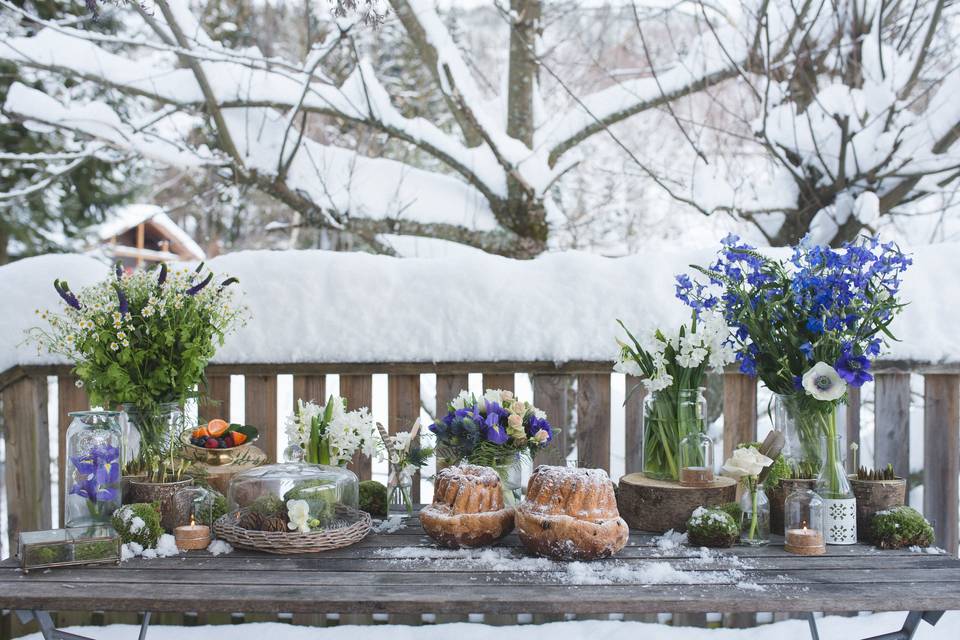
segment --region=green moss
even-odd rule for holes
[[[318,520],[321,527],[329,524],[334,518],[336,505],[338,501],[338,492],[336,487],[326,480],[317,479],[302,482],[298,484],[284,495],[284,502],[291,500],[305,500],[309,506],[309,518]]]
[[[253,502],[248,505],[249,511],[266,517],[270,517],[285,513],[286,509],[285,504],[287,499],[271,494],[267,494],[256,498]]]
[[[225,496],[219,492],[211,489],[209,495],[204,499],[203,504],[198,507],[197,512],[197,520],[199,524],[203,524],[208,526],[212,526],[214,522],[227,512],[227,501]]]
[[[50,545],[34,546],[30,548],[27,554],[27,567],[55,564],[65,562],[70,560],[69,549],[66,545],[61,545]]]
[[[74,559],[78,561],[111,560],[117,559],[118,551],[116,543],[106,540],[99,541],[81,542],[74,545]]]
[[[359,508],[364,511],[375,517],[384,518],[388,516],[388,498],[387,487],[379,482],[370,480],[360,482],[359,487]]]
[[[716,508],[710,508],[698,507],[693,513],[687,523],[687,532],[689,545],[722,548],[731,547],[739,536],[740,532],[738,524],[730,514],[723,510]]]
[[[738,502],[730,502],[718,506],[716,509],[724,512],[730,516],[735,522],[740,523],[742,516],[742,510]]]
[[[154,548],[163,532],[160,522],[161,517],[158,505],[154,503],[136,503],[120,507],[113,515],[111,524],[120,536],[123,543],[135,542],[145,548]]]
[[[928,547],[934,543],[934,529],[926,519],[916,510],[908,506],[900,506],[889,510],[881,511],[875,514],[871,524],[871,538],[877,546],[887,549],[896,549],[912,546]]]

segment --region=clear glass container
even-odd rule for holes
[[[642,471],[648,477],[659,480],[680,481],[679,453],[681,441],[689,435],[705,433],[707,406],[703,388],[695,389],[685,389],[678,391],[669,388],[649,393],[644,400],[643,436],[641,456],[643,467]]]
[[[825,507],[823,499],[816,493],[810,490],[799,490],[788,495],[784,504],[784,517],[785,551],[802,555],[821,555],[825,553],[824,517]]]
[[[857,543],[857,512],[855,496],[844,468],[842,439],[838,436],[829,437],[825,436],[822,439],[822,467],[817,478],[815,491],[824,500],[824,531],[827,544],[849,545]]]
[[[708,486],[714,482],[714,444],[711,438],[703,432],[689,434],[680,441],[679,456],[679,464],[680,468],[679,477],[680,484],[686,486]]]
[[[299,463],[282,463],[253,468],[234,476],[230,482],[227,500],[228,512],[237,514],[243,527],[245,522],[252,525],[246,528],[259,528],[255,525],[269,526],[268,530],[280,530],[279,521],[291,525],[290,530],[298,529],[304,520],[310,530],[327,527],[336,522],[351,522],[360,517],[358,508],[359,496],[359,480],[351,470],[334,466]],[[292,500],[304,500],[309,509],[305,519],[300,511],[292,522],[288,510],[288,503]],[[245,521],[246,514],[254,514]]]
[[[120,538],[113,528],[106,526],[87,527],[25,532],[20,532],[18,540],[18,555],[24,572],[37,569],[64,566],[120,562]]]
[[[770,504],[761,483],[754,479],[744,481],[744,490],[740,500],[741,514],[741,533],[740,540],[742,544],[750,546],[760,546],[768,544],[770,540]]]
[[[410,472],[405,468],[391,463],[388,480],[388,489],[389,493],[388,502],[390,506],[398,505],[404,507],[409,515],[413,515],[413,504],[411,496],[411,492],[413,483],[413,478]]]
[[[819,406],[827,403],[815,403],[803,402],[803,394],[784,395],[776,394],[774,404],[774,428],[784,434],[785,445],[782,453],[793,469],[795,477],[811,479],[818,477],[824,459],[821,441],[823,434],[837,434],[837,410],[835,406]]]
[[[132,404],[124,404],[122,408],[126,414],[131,430],[136,431],[139,436],[139,447],[140,453],[156,458],[169,456],[172,452],[179,452],[181,433],[188,428],[182,408],[176,403],[162,403],[151,409],[141,408]]]
[[[121,413],[113,411],[88,411],[70,413],[71,421],[66,434],[66,473],[64,485],[64,527],[82,527],[109,524],[111,515],[122,504],[122,449],[123,445]]]

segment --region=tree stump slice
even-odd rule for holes
[[[685,531],[687,521],[698,506],[713,507],[735,501],[737,481],[719,475],[711,486],[695,487],[683,486],[676,482],[656,480],[639,473],[631,473],[620,478],[617,499],[620,514],[632,529],[663,534],[666,530]]]
[[[857,530],[858,540],[862,542],[871,542],[871,526],[874,515],[881,511],[904,505],[906,497],[906,481],[902,478],[890,480],[865,481],[850,477],[850,483],[857,503]]]

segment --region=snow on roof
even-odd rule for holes
[[[107,220],[91,230],[100,240],[107,241],[142,223],[149,221],[161,229],[174,241],[182,246],[185,250],[198,259],[204,259],[206,255],[203,249],[195,242],[193,238],[170,218],[160,206],[145,204],[131,204],[117,209],[115,213]]]
[[[480,254],[404,259],[358,253],[314,251],[255,251],[226,254],[208,262],[217,273],[238,276],[253,317],[247,326],[229,338],[214,360],[220,363],[534,361],[556,362],[613,360],[618,317],[634,329],[672,325],[688,318],[686,309],[673,298],[673,275],[687,270],[687,264],[708,262],[714,252],[683,250],[612,259],[579,252],[551,253],[527,262]],[[904,300],[910,302],[892,328],[901,341],[894,344],[889,358],[935,363],[960,361],[960,281],[946,276],[960,272],[960,243],[924,246],[913,251],[915,263],[905,277]],[[49,255],[15,262],[0,268],[0,281],[5,313],[0,315],[0,372],[15,365],[59,362],[24,341],[24,330],[39,323],[34,309],[56,308],[59,302],[51,284],[56,277],[67,277],[74,291],[108,274],[108,266],[84,255]]]

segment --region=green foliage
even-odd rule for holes
[[[709,508],[699,507],[693,513],[687,523],[688,543],[694,546],[700,546],[724,548],[730,547],[740,535],[739,519],[735,519],[726,510],[719,508]]]
[[[387,517],[388,513],[388,491],[386,486],[379,482],[371,480],[366,480],[359,483],[359,508],[374,517],[383,518]]]
[[[27,566],[49,565],[69,561],[69,550],[66,545],[58,544],[56,545],[50,545],[34,546],[30,548],[27,557]]]
[[[908,506],[900,506],[889,510],[881,511],[875,514],[871,524],[871,539],[878,546],[885,549],[897,549],[911,546],[928,547],[934,543],[934,529],[926,519],[916,510]]]
[[[781,479],[792,478],[792,468],[789,462],[782,453],[777,455],[772,465],[767,468],[767,474],[763,483],[764,489],[768,491],[775,489],[779,484]],[[755,447],[759,452],[763,443],[757,442],[751,442],[749,443],[740,443],[737,448]]]
[[[112,516],[111,524],[120,536],[122,543],[136,543],[145,548],[154,548],[163,532],[160,522],[161,518],[159,505],[155,503],[135,503],[120,507]]]
[[[857,479],[864,481],[873,481],[896,480],[897,478],[892,464],[888,464],[885,468],[880,470],[874,469],[867,469],[866,467],[860,466],[857,473]]]
[[[196,511],[197,515],[197,523],[212,526],[214,522],[227,512],[228,508],[226,497],[218,491],[210,489],[208,495],[206,495]]]

